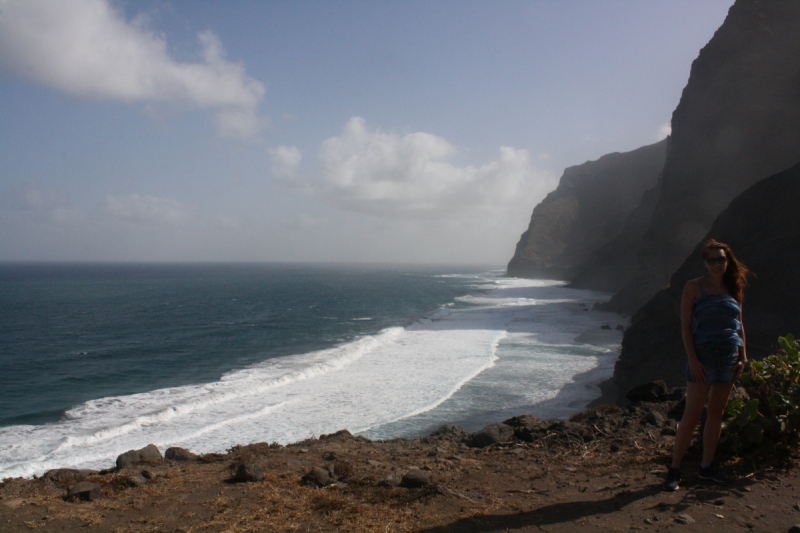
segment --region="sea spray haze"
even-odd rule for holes
[[[619,350],[620,331],[600,326],[619,324],[615,316],[588,310],[606,294],[564,288],[559,282],[508,279],[488,268],[262,265],[6,265],[0,268],[1,313],[0,366],[0,477],[30,475],[55,467],[110,465],[117,454],[152,442],[161,447],[181,445],[198,452],[219,451],[238,443],[273,441],[285,443],[344,428],[372,437],[415,436],[446,422],[459,422],[472,429],[506,415],[532,412],[545,416],[568,416],[597,395],[596,383],[609,377]]]

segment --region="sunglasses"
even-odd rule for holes
[[[705,262],[709,265],[719,265],[727,263],[728,259],[725,257],[710,257],[705,259]]]

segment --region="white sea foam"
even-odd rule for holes
[[[494,412],[536,407],[546,416],[566,416],[597,395],[596,382],[609,376],[622,338],[617,330],[600,330],[600,325],[616,318],[586,310],[605,295],[563,288],[562,283],[501,278],[480,283],[485,292],[466,297],[405,328],[395,327],[327,350],[276,359],[227,374],[214,383],[157,390],[146,393],[89,401],[69,411],[62,421],[50,425],[0,427],[0,477],[27,476],[57,467],[109,467],[120,452],[154,443],[162,450],[177,444],[199,453],[222,451],[235,444],[262,441],[286,443],[345,428],[375,437],[409,435],[438,422],[471,421],[476,424]]]

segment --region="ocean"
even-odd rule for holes
[[[0,264],[0,478],[38,475],[51,468],[104,468],[112,466],[117,454],[153,443],[162,450],[177,445],[198,453],[223,452],[234,445],[255,442],[289,443],[343,429],[374,439],[421,436],[446,423],[462,425],[468,432],[522,413],[548,418],[567,418],[599,395],[598,383],[610,377],[620,350],[622,317],[591,310],[609,294],[567,288],[559,281],[505,278],[499,267],[269,264],[23,264]]]

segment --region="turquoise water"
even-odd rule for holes
[[[273,358],[320,350],[397,325],[404,325],[469,291],[475,280],[463,277],[440,277],[442,273],[478,274],[486,268],[399,267],[271,264],[241,265],[162,265],[6,264],[0,267],[0,426],[56,422],[72,407],[91,399],[147,392],[156,389],[216,381],[225,373]]]

